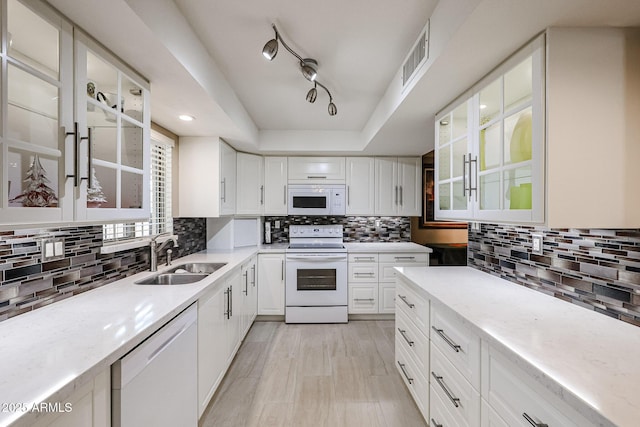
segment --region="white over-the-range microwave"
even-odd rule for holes
[[[309,215],[313,216],[336,215],[345,215],[346,212],[345,199],[346,186],[342,184],[290,184],[288,187],[288,215]]]

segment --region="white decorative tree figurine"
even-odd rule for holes
[[[92,186],[88,188],[87,193],[87,207],[92,208],[99,208],[102,204],[108,202],[102,190],[101,185],[96,176],[95,168],[92,168]]]
[[[10,202],[21,202],[24,207],[53,207],[57,206],[58,199],[54,190],[47,185],[50,181],[46,176],[46,172],[40,163],[39,156],[36,154],[24,180],[27,184],[27,187],[23,193],[10,200]]]

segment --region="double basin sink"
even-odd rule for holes
[[[187,263],[181,264],[161,273],[133,282],[138,285],[180,285],[198,282],[226,265],[226,263]]]

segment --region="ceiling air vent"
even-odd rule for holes
[[[429,22],[419,38],[404,64],[403,67],[402,80],[403,87],[409,82],[415,71],[423,60],[428,57],[428,44]]]

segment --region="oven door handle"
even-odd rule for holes
[[[309,256],[302,256],[287,255],[286,258],[288,260],[299,260],[316,262],[317,261],[340,260],[345,260],[348,258],[344,255],[328,256],[317,256],[313,255]]]

